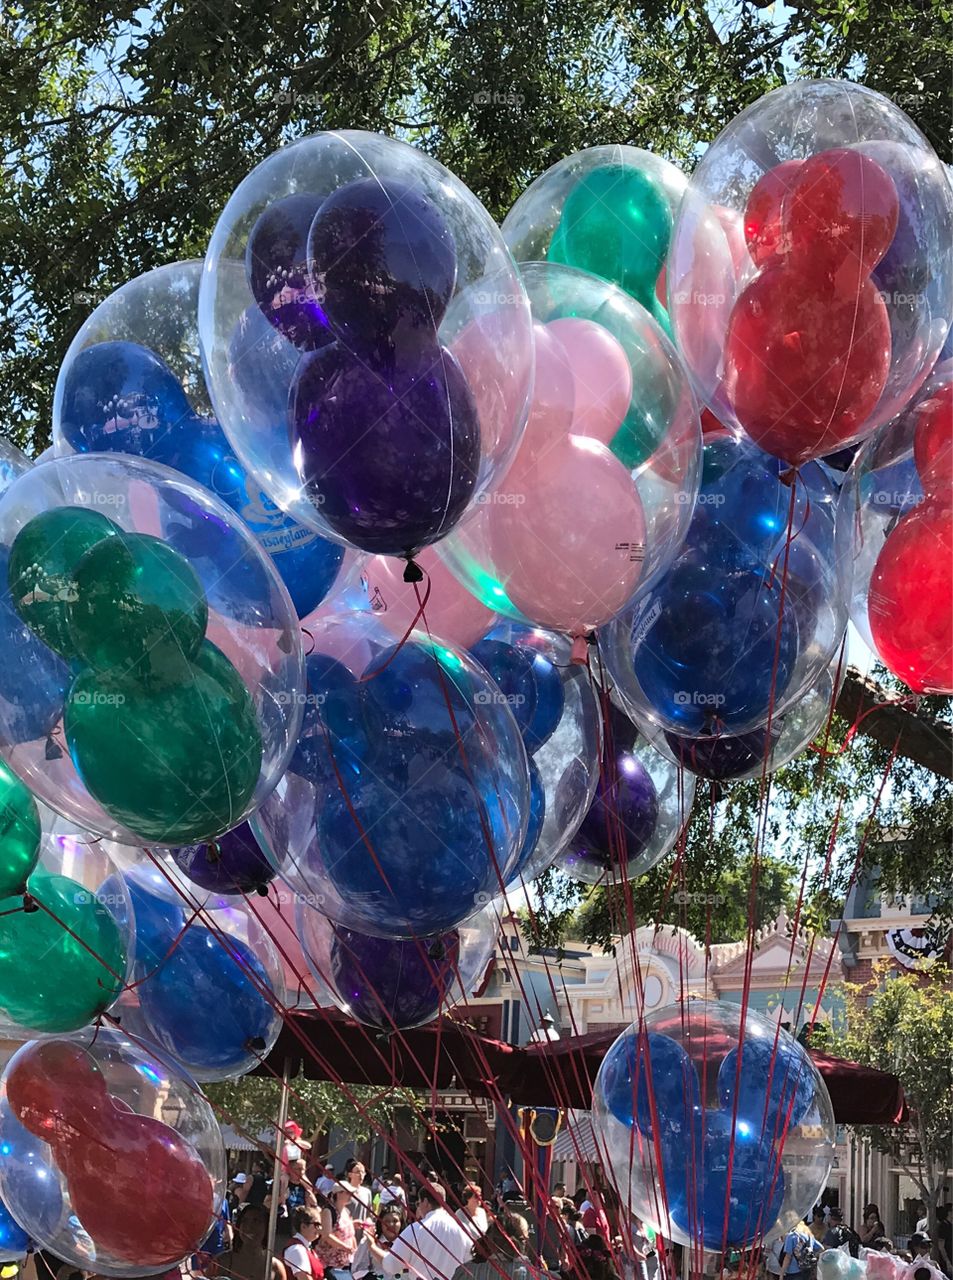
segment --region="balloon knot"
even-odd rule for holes
[[[795,466],[791,466],[780,472],[778,478],[781,483],[789,487],[795,482],[798,474],[798,468]]]
[[[423,581],[424,575],[422,570],[410,554],[408,555],[403,574],[403,580],[405,583],[412,584]]]
[[[255,892],[258,896],[267,898],[269,894],[269,890],[267,885],[262,883],[255,887]]]
[[[266,1048],[266,1042],[261,1036],[247,1039],[244,1045],[244,1049],[256,1052],[264,1052]]]
[[[593,642],[594,638],[592,633],[587,634],[579,632],[573,635],[572,639],[571,660],[572,663],[585,665],[588,660],[588,644]]]
[[[34,897],[28,892],[24,892],[23,897],[23,909],[25,913],[33,913],[39,910],[39,905]]]
[[[206,860],[210,863],[218,863],[221,859],[221,852],[220,847],[217,842],[213,840],[208,842],[206,849]]]
[[[446,950],[442,941],[438,938],[430,946],[428,950],[428,958],[432,960],[439,961],[443,960],[446,955]]]

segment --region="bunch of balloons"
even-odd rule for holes
[[[356,130],[304,138],[264,159],[234,190],[202,259],[152,270],[110,294],[75,335],[56,382],[52,452],[36,465],[0,441],[0,1019],[7,1034],[30,1035],[0,1079],[0,1253],[34,1242],[103,1277],[162,1273],[193,1252],[210,1229],[225,1190],[221,1135],[199,1082],[236,1078],[269,1055],[287,1010],[286,971],[380,1037],[425,1024],[479,989],[506,900],[551,867],[588,883],[640,876],[668,854],[689,822],[696,776],[720,785],[780,767],[821,731],[839,690],[848,615],[884,662],[916,692],[953,692],[953,371],[936,363],[953,323],[953,191],[927,141],[891,102],[857,85],[800,81],[769,94],[728,125],[688,178],[666,161],[632,147],[597,147],[566,158],[528,187],[500,227],[453,173],[409,145]],[[620,1037],[596,1080],[594,1107],[607,1161],[627,1180],[633,1209],[673,1239],[743,1248],[812,1205],[825,1176],[832,1142],[829,1100],[803,1051],[754,1015],[715,1005],[661,1013]],[[274,881],[296,896],[293,922],[260,898]],[[267,921],[279,922],[298,951],[291,961]]]

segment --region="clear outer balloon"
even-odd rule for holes
[[[4,438],[0,436],[0,496],[5,493],[15,479],[29,470],[32,464],[30,460],[21,450]]]
[[[794,474],[743,436],[706,436],[701,487],[684,544],[670,569],[656,584],[639,593],[631,609],[604,630],[604,657],[618,696],[631,716],[646,717],[678,736],[701,737],[744,734],[766,723],[769,712],[780,716],[814,686],[839,649],[846,626],[846,566],[834,553],[835,488],[822,468],[813,463]]]
[[[953,196],[943,168],[926,139],[900,109],[880,94],[854,83],[798,80],[761,98],[728,125],[699,162],[683,200],[667,264],[668,302],[676,339],[699,395],[721,421],[743,427],[762,448],[793,463],[830,454],[862,438],[896,415],[931,371],[953,319]],[[749,252],[740,259],[725,217],[742,223]]]
[[[557,631],[580,635],[606,622],[624,609],[640,586],[658,575],[675,555],[687,529],[697,488],[700,430],[696,404],[678,357],[656,322],[623,291],[582,272],[547,263],[529,263],[522,270],[535,324],[537,375],[530,419],[516,458],[499,484],[438,550],[471,592],[499,613]]]
[[[289,591],[299,617],[311,612],[332,587],[341,568],[342,550],[288,517],[249,478],[213,417],[202,370],[198,336],[198,296],[203,262],[195,260],[171,264],[143,274],[122,286],[99,305],[74,337],[60,370],[54,395],[53,434],[57,457],[76,452],[119,452],[145,457],[172,467],[205,486],[241,517],[270,556]],[[254,615],[256,597],[261,591],[259,566],[242,558],[223,580],[237,610]],[[170,543],[193,559],[206,554],[208,539],[216,537],[216,527],[192,529],[173,518],[164,529]]]
[[[695,793],[694,775],[681,769],[639,737],[637,729],[619,709],[610,707],[610,722],[603,732],[603,764],[596,795],[579,829],[556,859],[556,865],[570,877],[590,884],[621,883],[623,879],[634,880],[660,862],[670,851],[689,820]]]
[[[162,1274],[195,1250],[208,1233],[225,1191],[226,1162],[221,1133],[210,1104],[187,1074],[159,1051],[110,1028],[98,1027],[62,1037],[28,1042],[9,1061],[0,1084],[0,1196],[38,1245],[79,1269],[110,1278]],[[61,1212],[54,1220],[45,1201],[38,1216],[33,1168],[38,1159],[50,1167],[61,1201]]]
[[[131,974],[135,942],[135,927],[130,900],[107,850],[87,837],[47,832],[42,835],[39,860],[26,885],[34,910],[23,910],[23,894],[0,898],[0,1027],[18,1039],[26,1032],[45,1033],[71,1032],[87,1025],[115,1004]]]
[[[196,918],[189,899],[175,904],[147,892],[134,877],[126,878],[136,917],[135,989],[122,997],[118,1011],[126,1031],[160,1047],[194,1077],[204,1082],[237,1078],[259,1064],[274,1046],[281,1028],[285,994],[282,966],[274,944],[248,905],[238,903],[217,910],[205,908]]]
[[[769,731],[767,723],[744,734],[691,738],[664,731],[644,715],[637,718],[638,728],[661,754],[700,778],[719,782],[740,780],[772,773],[802,753],[815,739],[823,737],[847,671],[847,657],[839,653],[825,671],[817,685],[783,715],[774,716]]]
[[[439,163],[406,144],[369,133],[346,131],[309,136],[270,155],[237,187],[219,220],[209,247],[200,298],[199,326],[212,403],[240,459],[282,509],[325,536],[381,554],[401,554],[444,537],[468,504],[493,487],[517,447],[527,412],[533,361],[529,311],[522,285],[497,227],[474,195]]]
[[[718,1251],[744,1247],[787,1231],[818,1201],[833,1163],[835,1132],[833,1112],[826,1086],[805,1050],[791,1036],[751,1010],[742,1021],[739,1004],[694,999],[657,1010],[623,1032],[603,1060],[593,1088],[593,1125],[600,1151],[632,1212],[672,1242]]]
[[[326,988],[337,1007],[363,1024],[388,1032],[426,1024],[457,1003],[463,1003],[478,990],[495,947],[503,902],[498,899],[452,929],[435,936],[404,939],[379,938],[337,926],[315,908],[299,899],[296,908],[297,930],[308,965],[317,982]]]
[[[260,842],[290,888],[340,925],[382,937],[402,938],[445,932],[499,893],[525,838],[529,809],[529,779],[526,752],[513,714],[486,673],[466,653],[415,637],[400,646],[372,615],[352,614],[326,619],[314,631],[314,647],[306,663],[308,689],[301,734],[284,778],[251,824]]]
[[[0,751],[38,797],[84,829],[130,844],[182,844],[213,838],[241,822],[275,785],[293,749],[300,720],[303,658],[296,616],[273,564],[234,514],[198,485],[159,465],[125,456],[77,455],[35,467],[15,483],[0,502],[0,558],[10,563],[6,576],[15,588],[3,630],[22,644],[23,686],[0,697]],[[172,513],[187,528],[218,526],[219,536],[207,540],[209,555],[191,563],[161,540],[164,522]],[[239,621],[222,586],[227,573],[245,560],[260,574],[254,617]]]
[[[592,802],[598,780],[601,740],[601,717],[587,669],[571,661],[571,644],[562,636],[504,621],[473,647],[472,654],[492,676],[499,690],[517,719],[534,773],[535,813],[531,795],[531,824],[517,862],[507,878],[508,890],[527,885],[550,866],[576,832]]]
[[[953,359],[940,365],[907,410],[864,443],[841,489],[837,514],[837,549],[840,559],[850,567],[850,617],[876,657],[916,693],[953,693]]]
[[[656,295],[656,285],[664,265],[678,208],[688,180],[672,163],[636,147],[614,145],[589,148],[560,160],[533,182],[514,204],[503,224],[503,236],[518,263],[547,260],[564,263],[595,274],[626,290],[667,328],[667,316]]]
[[[434,550],[428,548],[417,555],[416,561],[426,577],[417,584],[404,582],[405,563],[393,557],[377,556],[369,558],[364,568],[364,578],[368,607],[376,613],[387,630],[400,640],[412,625],[456,647],[469,648],[495,624],[498,616],[477,598],[447,567]],[[426,599],[426,608],[421,616],[419,607]]]

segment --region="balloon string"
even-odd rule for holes
[[[360,682],[366,682],[372,680],[385,671],[398,655],[423,617],[425,609],[430,597],[432,582],[429,575],[426,575],[426,587],[422,602],[418,585],[415,581],[413,584],[418,603],[417,609],[410,623],[386,660],[372,671],[364,673],[360,678]]]
[[[125,983],[125,976],[116,973],[103,957],[98,954],[85,940],[63,921],[41,900],[30,895],[31,902],[42,910],[91,956],[123,987]],[[101,979],[97,979],[99,986],[106,987]]]
[[[188,919],[174,939],[164,957],[159,961],[149,973],[133,982],[127,983],[124,990],[133,991],[156,975],[170,958],[179,946],[185,935],[198,916],[197,908]]]
[[[898,707],[915,709],[919,702],[919,696],[911,694],[901,696],[897,698],[886,698],[881,702],[858,713],[847,733],[842,744],[835,749],[829,749],[825,746],[821,746],[815,743],[810,744],[810,749],[824,759],[838,756],[844,754],[849,748],[859,731],[861,726],[869,717],[885,707]]]

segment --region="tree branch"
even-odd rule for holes
[[[953,780],[953,727],[922,715],[908,706],[897,701],[874,681],[850,667],[836,705],[836,712],[850,723],[858,725],[857,731],[867,735],[891,751],[896,741],[898,754],[920,765],[940,777]]]

